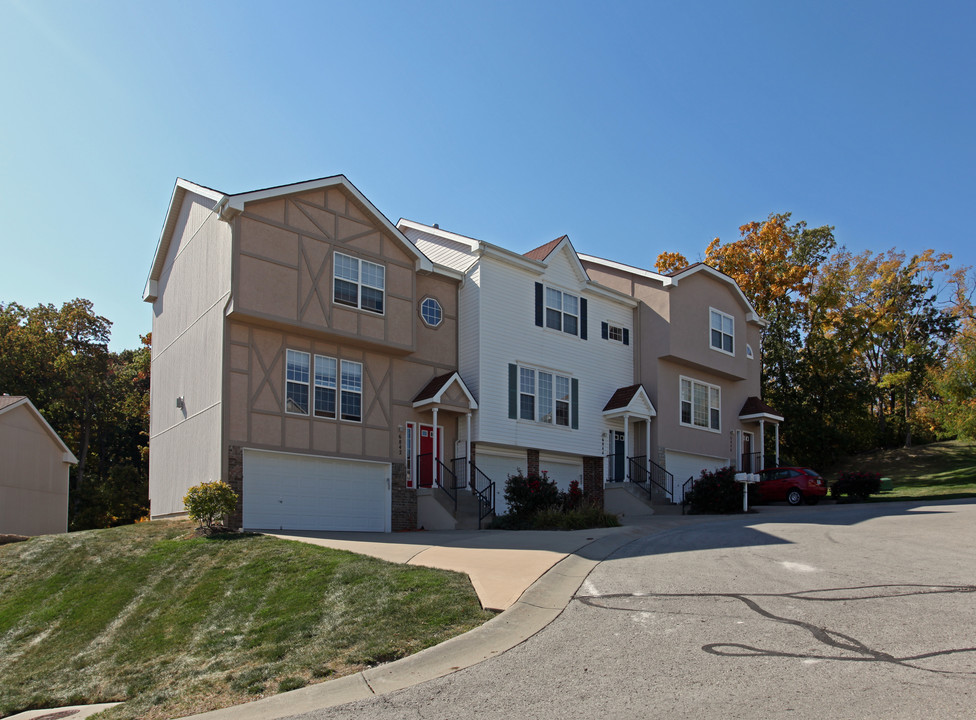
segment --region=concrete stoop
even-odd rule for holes
[[[418,526],[428,530],[477,530],[479,526],[479,510],[477,497],[468,489],[459,489],[456,513],[454,508],[454,504],[445,492],[439,489],[419,488],[417,492],[418,510]],[[492,516],[481,522],[486,527]]]
[[[617,514],[624,525],[657,514],[680,514],[680,507],[669,502],[663,497],[649,498],[646,492],[641,488],[629,482],[607,484],[604,489],[604,507],[607,512]]]

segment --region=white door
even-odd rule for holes
[[[243,450],[243,524],[245,528],[262,529],[356,531],[390,532],[391,528],[391,464],[263,451]]]
[[[683,498],[683,489],[690,476],[696,479],[700,476],[703,469],[712,470],[718,469],[729,465],[728,458],[719,458],[712,456],[697,455],[666,450],[666,470],[672,474],[674,479],[674,502],[681,502]]]

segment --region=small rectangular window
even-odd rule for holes
[[[734,321],[733,317],[715,309],[710,309],[710,344],[713,349],[719,350],[730,354],[734,354]]]
[[[535,370],[524,368],[520,368],[520,410],[519,417],[522,419],[535,420]]]
[[[547,328],[558,330],[574,335],[580,335],[580,299],[576,296],[551,288],[546,288],[546,300],[545,315]]]

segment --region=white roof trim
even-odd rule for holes
[[[583,253],[579,253],[579,258],[586,261],[624,271],[661,282],[665,286],[670,286],[673,282],[671,277],[632,266]]]
[[[754,420],[769,420],[773,422],[782,422],[786,419],[782,416],[764,412],[762,413],[758,413],[747,415],[740,415],[738,419],[741,421]]]
[[[740,300],[748,310],[746,317],[747,321],[756,323],[764,327],[768,325],[767,321],[760,317],[742,291],[734,279],[718,270],[704,263],[697,263],[672,276],[673,283],[676,287],[680,280],[700,272],[705,272],[713,277],[722,281],[732,286],[738,295]]]
[[[404,236],[402,232],[359,191],[345,176],[340,174],[334,176],[233,195],[229,196],[229,202],[221,214],[223,219],[228,219],[243,212],[245,203],[258,201],[315,190],[341,186],[346,190],[389,232],[402,243],[409,253],[414,256],[418,270],[431,272],[435,269],[429,258]]]
[[[57,433],[50,425],[29,399],[28,397],[22,397],[20,400],[0,409],[0,416],[15,408],[26,405],[31,412],[42,425],[51,438],[55,441],[62,451],[62,461],[66,463],[77,464],[78,460],[66,445]]]
[[[398,228],[404,227],[444,238],[467,246],[472,250],[478,250],[482,242],[476,239],[417,222],[401,218],[397,223]]]
[[[602,411],[603,416],[609,419],[629,415],[650,418],[656,417],[657,413],[643,386],[644,385],[640,385],[628,404],[625,407]],[[647,408],[635,405],[641,399]]]
[[[442,385],[440,389],[435,395],[430,398],[414,402],[413,407],[421,407],[427,405],[441,403],[443,395],[452,384],[457,383],[460,388],[468,400],[470,409],[476,411],[479,406],[456,370]]]

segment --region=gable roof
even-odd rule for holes
[[[0,397],[0,416],[18,407],[23,406],[31,413],[49,436],[62,451],[62,461],[68,463],[76,464],[78,460],[63,441],[29,399],[27,396],[14,396],[4,395]]]
[[[634,414],[651,417],[656,417],[656,412],[642,384],[637,384],[617,389],[603,408],[603,414],[609,416],[624,414]]]
[[[218,214],[221,220],[229,221],[244,211],[245,203],[327,188],[340,187],[352,196],[361,209],[403,245],[407,252],[414,257],[416,270],[434,272],[434,265],[420,250],[343,175],[339,174],[312,180],[277,186],[236,194],[226,194],[181,178],[177,179],[157,245],[143,297],[144,301],[153,302],[156,298],[155,284],[160,277],[186,193],[193,193],[215,202],[211,212]]]
[[[440,403],[444,394],[452,384],[456,384],[467,398],[472,411],[479,408],[457,371],[435,376],[413,399],[413,406],[418,407],[423,405]]]
[[[739,414],[739,419],[767,419],[778,422],[784,421],[784,417],[778,412],[765,403],[757,395],[748,397]]]
[[[568,235],[563,235],[539,247],[524,253],[525,257],[537,260],[544,261],[555,249],[563,240],[568,240]]]

